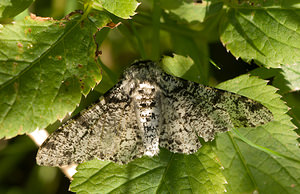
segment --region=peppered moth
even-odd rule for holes
[[[118,84],[105,94],[101,100],[75,118],[71,119],[50,135],[40,147],[36,158],[39,165],[54,166],[61,166],[73,163],[79,163],[96,158],[103,160],[108,160],[119,163],[127,163],[134,159],[144,155],[153,156],[159,152],[159,147],[164,147],[172,152],[190,154],[196,152],[201,146],[199,137],[207,141],[213,140],[216,133],[227,131],[234,127],[254,127],[272,120],[272,114],[266,107],[259,103],[243,96],[229,92],[205,86],[168,75],[153,62],[149,61],[135,63],[124,72],[123,77]]]

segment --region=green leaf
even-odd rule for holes
[[[291,65],[282,65],[280,69],[278,68],[275,69],[271,68],[270,69],[264,68],[258,68],[252,71],[251,72],[252,75],[260,76],[264,79],[268,79],[273,78],[273,80],[272,84],[276,87],[280,89],[280,94],[284,94],[288,92],[299,91],[300,89],[300,64],[299,62]]]
[[[293,123],[298,127],[297,131],[299,135],[300,125],[300,93],[298,90],[297,92],[293,92],[285,94],[283,97],[284,99],[287,103],[290,108],[289,115],[291,115],[292,118],[293,116]]]
[[[297,141],[298,135],[294,132],[295,126],[291,123],[291,119],[287,114],[288,108],[276,93],[276,88],[266,85],[266,82],[255,77],[251,77],[246,75],[230,80],[218,85],[218,88],[227,90],[249,97],[262,103],[270,109],[274,116],[274,120],[262,126],[255,128],[240,128],[239,131],[243,136],[255,144],[275,151],[288,157],[280,157],[262,151],[250,146],[237,137],[233,132],[218,134],[216,141],[216,148],[217,154],[225,168],[224,173],[228,182],[227,188],[230,193],[251,193],[255,192],[262,193],[297,193],[300,188],[300,155],[299,144]],[[288,156],[295,159],[296,161],[289,160]]]
[[[29,7],[29,5],[34,1],[32,0],[1,0],[0,3],[0,19],[5,18],[12,18],[20,13],[25,10],[25,9]]]
[[[256,1],[229,1],[227,11],[223,18],[221,28],[221,41],[232,54],[237,58],[241,57],[245,61],[249,62],[253,60],[258,63],[267,67],[280,67],[281,64],[287,65],[285,64],[291,65],[300,60],[300,11],[300,0],[290,2],[282,0],[274,1],[254,0]]]
[[[187,57],[180,55],[174,54],[174,56],[172,57],[168,56],[164,56],[162,60],[162,68],[168,73],[174,76],[179,77],[199,83],[201,78],[199,75],[200,75],[199,71],[201,71],[200,67],[197,65],[195,63],[192,58],[191,59],[188,55]]]
[[[3,26],[0,30],[0,133],[0,137],[12,137],[18,134],[33,132],[36,128],[44,128],[51,123],[58,119],[62,119],[68,112],[72,112],[80,101],[81,93],[86,94],[101,80],[101,71],[95,60],[96,45],[93,38],[94,33],[96,33],[98,28],[105,26],[111,20],[99,12],[93,16],[85,17],[79,14],[72,15],[66,20],[56,21],[51,19],[32,16],[32,18],[28,17],[23,21]],[[99,21],[100,26],[94,23],[95,19]]]
[[[115,15],[124,19],[128,19],[132,16],[136,14],[135,11],[139,4],[136,0],[94,0],[93,5],[92,5],[94,9],[103,10],[103,8],[107,10],[109,12]]]
[[[194,65],[190,70],[188,74],[185,78],[194,81],[198,83],[207,84],[208,82],[209,67],[208,48],[208,44],[204,41],[199,41],[189,37],[175,35],[171,35],[171,39],[174,49],[175,52],[181,55],[188,56],[190,56],[192,60],[193,58],[194,64]],[[183,63],[181,63],[185,65],[187,64]]]
[[[184,20],[191,23],[196,21],[199,22],[203,22],[207,16],[208,16],[219,11],[222,7],[222,3],[218,3],[218,2],[214,4],[209,1],[203,1],[202,3],[198,3],[192,0],[165,0],[161,1],[161,8],[167,10],[170,14],[175,15],[178,19],[183,20]]]
[[[269,79],[273,77],[278,76],[279,74],[280,69],[278,68],[271,68],[259,67],[261,68],[257,68],[251,71],[250,72],[251,75],[257,76],[261,78],[262,79]]]
[[[281,76],[275,77],[274,81],[274,85],[277,84],[275,85],[285,84],[285,85],[288,89],[286,90],[292,91],[296,91],[300,90],[300,64],[299,62],[291,65],[283,65],[281,71]]]
[[[224,186],[225,180],[221,172],[220,166],[214,152],[211,150],[211,146],[207,144],[200,149],[197,153],[192,155],[174,154],[164,149],[161,149],[160,154],[152,158],[146,157],[134,160],[134,161],[126,165],[119,165],[111,162],[107,162],[96,160],[91,161],[81,164],[77,167],[77,173],[73,176],[73,180],[70,187],[71,191],[81,193],[186,193],[223,193],[225,188]]]

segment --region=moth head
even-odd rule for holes
[[[123,77],[126,79],[131,79],[133,78],[141,80],[147,80],[155,78],[157,78],[159,72],[160,73],[161,73],[161,69],[160,68],[155,62],[151,61],[138,61],[134,63],[125,71],[124,72]]]

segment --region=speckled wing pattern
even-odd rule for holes
[[[193,154],[201,147],[199,137],[206,141],[212,141],[216,133],[227,131],[234,127],[255,127],[271,121],[273,117],[271,112],[263,105],[255,101],[240,95],[214,88],[204,86],[193,82],[180,79],[165,73],[154,63],[150,61],[141,61],[135,63],[124,72],[123,77],[117,85],[104,95],[100,102],[85,110],[78,116],[70,120],[49,136],[39,149],[37,156],[37,164],[48,166],[62,166],[74,163],[79,163],[96,158],[103,160],[108,160],[119,163],[127,163],[136,158],[144,155],[153,156],[159,153],[159,147],[163,147],[177,153]]]
[[[107,102],[104,98],[101,101],[85,111],[77,118],[70,120],[49,136],[39,149],[37,157],[37,163],[41,165],[52,166],[62,166],[74,163],[81,163],[96,158],[104,160],[111,160],[116,162],[121,161],[129,161],[137,157],[141,157],[144,149],[141,139],[142,134],[138,127],[134,109],[126,96],[122,96],[122,99],[112,94]]]

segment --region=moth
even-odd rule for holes
[[[36,159],[38,165],[53,166],[62,166],[74,163],[80,163],[96,158],[102,160],[108,160],[118,163],[127,163],[144,155],[153,156],[158,154],[160,146],[176,153],[193,154],[202,146],[198,138],[202,138],[205,142],[213,140],[216,133],[225,132],[235,127],[255,127],[271,121],[273,117],[271,112],[260,103],[240,95],[188,81],[175,77],[166,73],[152,61],[139,61],[130,66],[123,74],[123,78],[110,90],[103,96],[101,100],[75,118],[68,121],[48,137],[38,150]]]

